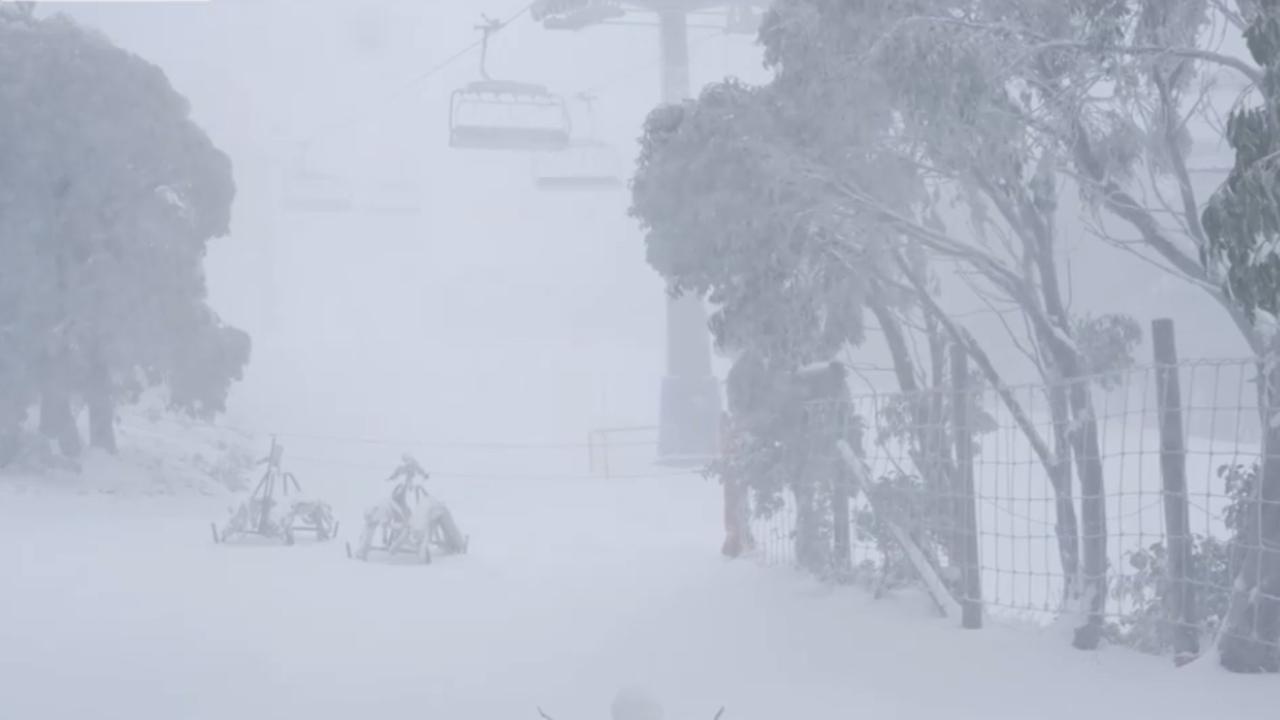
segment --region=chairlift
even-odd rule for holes
[[[488,73],[486,65],[489,37],[503,25],[486,17],[486,23],[477,27],[482,33],[480,67],[481,79],[454,91],[450,103],[450,144],[452,148],[521,151],[537,151],[556,150],[566,147],[570,142],[571,124],[565,101],[542,85],[493,79]]]
[[[615,189],[623,186],[621,162],[615,149],[606,143],[596,140],[578,140],[559,151],[539,154],[535,159],[534,169],[535,183],[541,190],[582,191]]]
[[[349,184],[340,177],[314,169],[305,162],[305,151],[299,153],[296,160],[286,171],[282,179],[281,197],[283,206],[287,211],[303,213],[345,213],[352,209],[352,193]]]
[[[590,120],[591,134],[584,138],[576,139],[560,150],[535,155],[533,168],[535,184],[539,189],[553,191],[587,191],[616,189],[623,186],[622,163],[618,153],[611,145],[599,139],[594,132],[594,115],[591,108],[594,98],[584,94],[578,97],[587,105],[587,113]]]

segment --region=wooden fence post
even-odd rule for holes
[[[828,467],[832,474],[833,548],[834,552],[833,559],[837,573],[842,579],[848,577],[852,570],[852,522],[850,500],[850,486],[848,469],[840,458],[833,443],[825,451],[830,459]],[[833,437],[838,441],[848,436],[848,419],[853,410],[842,400],[835,400],[832,413],[826,419],[836,430],[832,433],[820,433],[825,441]]]
[[[1172,319],[1162,318],[1153,321],[1152,325],[1161,454],[1160,459],[1168,557],[1167,567],[1166,616],[1174,646],[1176,664],[1184,664],[1199,654],[1198,625],[1194,584],[1189,579],[1192,554],[1188,499],[1186,487],[1186,450],[1184,445],[1180,387],[1174,325]]]
[[[970,403],[968,358],[963,348],[953,344],[951,348],[951,376],[953,388],[952,404],[953,426],[957,471],[954,503],[960,565],[963,573],[962,626],[968,629],[982,628],[983,618],[982,585],[979,557],[979,540],[977,524],[977,502],[974,477],[973,440],[969,419],[969,407]]]

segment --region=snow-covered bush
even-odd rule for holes
[[[1257,480],[1259,464],[1248,465],[1223,465],[1217,469],[1229,502],[1222,515],[1229,536],[1225,539],[1202,534],[1193,534],[1189,573],[1190,586],[1195,594],[1196,622],[1201,631],[1214,634],[1226,617],[1230,602],[1233,579],[1239,566],[1246,515]],[[1161,654],[1173,651],[1173,636],[1166,606],[1171,590],[1168,580],[1168,550],[1163,540],[1127,554],[1125,559],[1133,572],[1117,576],[1111,593],[1121,609],[1117,617],[1108,623],[1107,636],[1110,641],[1147,653]]]

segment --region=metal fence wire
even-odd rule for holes
[[[958,605],[973,605],[985,616],[1009,616],[1043,623],[1078,614],[1077,643],[1115,642],[1148,652],[1194,657],[1204,644],[1233,642],[1252,653],[1252,664],[1278,670],[1280,623],[1280,444],[1276,412],[1260,411],[1259,366],[1256,360],[1181,362],[1174,360],[1059,384],[995,388],[978,382],[909,394],[876,394],[807,404],[802,467],[784,488],[756,492],[752,525],[757,557],[768,565],[795,565],[833,579],[864,584],[878,595],[934,578]]]

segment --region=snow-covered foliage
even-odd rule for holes
[[[118,447],[114,455],[95,448],[74,459],[64,457],[30,424],[12,435],[14,444],[9,464],[0,469],[0,487],[7,492],[95,493],[118,496],[187,495],[223,496],[227,493],[247,490],[259,471],[256,467],[257,439],[239,431],[167,411],[168,402],[163,393],[152,391],[143,394],[136,403],[121,410],[117,418]]]
[[[1076,140],[1096,130],[1097,141],[1132,150],[1137,136],[1124,135],[1120,105],[1101,115],[1091,111],[1097,73],[1121,71],[1097,51],[1122,43],[1148,42],[1195,15],[1195,3],[1149,18],[1124,2],[930,2],[879,3],[782,0],[769,12],[759,37],[776,76],[762,88],[728,82],[710,87],[694,104],[656,110],[648,122],[634,192],[635,212],[646,224],[651,263],[677,288],[706,292],[721,307],[713,325],[723,345],[753,350],[778,373],[825,356],[859,334],[824,334],[838,310],[869,305],[885,330],[903,391],[919,389],[921,373],[909,365],[899,313],[915,304],[928,319],[934,382],[941,381],[936,366],[947,345],[971,355],[985,382],[1002,387],[1005,368],[938,301],[934,263],[960,264],[963,279],[979,296],[1015,307],[1025,322],[1004,327],[1059,396],[1048,399],[1054,413],[1054,448],[1030,422],[1023,422],[1061,497],[1070,498],[1074,465],[1083,497],[1083,558],[1097,604],[1077,643],[1094,647],[1100,638],[1106,559],[1103,475],[1090,387],[1095,375],[1121,369],[1140,333],[1132,320],[1114,315],[1097,322],[1074,317],[1058,230],[1062,188],[1077,172]],[[1063,517],[1064,548],[1078,544],[1075,517]],[[1134,161],[1112,152],[1106,160],[1122,175]],[[967,225],[946,217],[955,206],[964,207]]]
[[[1262,11],[1245,34],[1254,60],[1266,70],[1261,89],[1263,104],[1239,108],[1229,118],[1226,137],[1236,154],[1234,167],[1226,182],[1214,195],[1204,214],[1204,225],[1209,241],[1202,258],[1204,262],[1222,266],[1225,270],[1226,289],[1252,322],[1261,311],[1273,317],[1280,316],[1280,165],[1280,130],[1276,123],[1276,114],[1280,107],[1280,40],[1280,2],[1261,2]]]
[[[228,233],[234,189],[230,161],[191,120],[187,101],[171,87],[162,70],[63,17],[36,18],[8,13],[0,15],[0,97],[6,110],[0,119],[0,334],[0,438],[11,438],[32,403],[40,401],[42,431],[60,440],[63,452],[74,456],[81,446],[70,409],[72,399],[84,399],[91,419],[90,436],[93,444],[112,450],[114,405],[134,399],[144,387],[167,384],[173,405],[206,417],[221,412],[229,384],[238,378],[249,356],[248,336],[223,324],[205,303],[204,256],[208,240]]]
[[[649,261],[667,280],[673,291],[706,295],[717,309],[711,321],[717,343],[730,352],[756,351],[781,368],[794,369],[831,358],[843,345],[862,341],[862,296],[866,291],[866,277],[877,262],[869,249],[849,243],[850,234],[823,191],[823,179],[809,173],[803,149],[785,129],[789,120],[773,91],[729,81],[708,87],[696,102],[657,108],[647,120],[637,174],[633,184],[633,212],[645,227]]]

